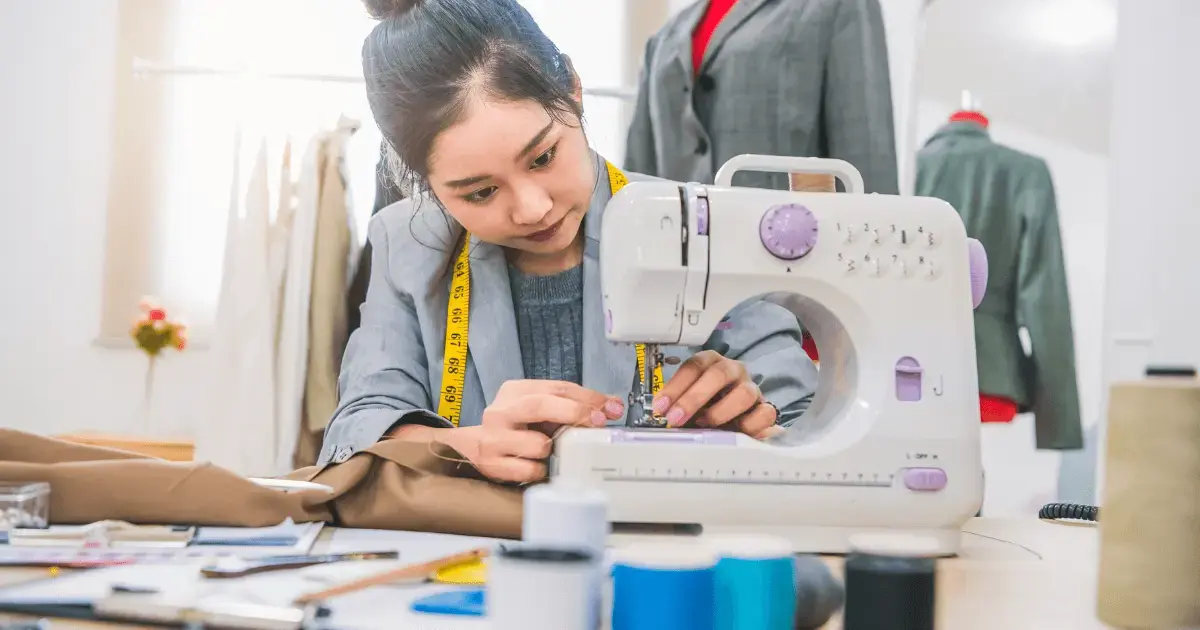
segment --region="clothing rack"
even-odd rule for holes
[[[135,58],[132,65],[133,74],[138,77],[157,76],[177,76],[188,75],[195,76],[242,77],[259,79],[335,83],[353,83],[361,84],[365,82],[363,76],[349,75],[276,72],[268,73],[244,71],[232,68],[163,64]],[[633,102],[636,97],[636,91],[620,88],[584,88],[583,95],[601,98],[611,98]]]

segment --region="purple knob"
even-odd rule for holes
[[[971,288],[973,304],[973,308],[978,308],[985,295],[989,272],[987,254],[981,242],[973,238],[968,238],[968,246]]]
[[[767,209],[760,221],[760,239],[765,248],[776,257],[785,260],[797,260],[811,251],[817,242],[818,227],[816,218],[807,207],[797,204],[783,204]]]

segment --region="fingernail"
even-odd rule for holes
[[[609,400],[605,405],[605,409],[609,414],[614,415],[619,415],[624,412],[624,408],[623,404],[619,401],[615,400]]]
[[[683,423],[685,414],[684,410],[678,407],[673,407],[666,417],[669,425],[673,426],[677,426]]]
[[[662,397],[657,399],[653,403],[653,412],[660,415],[664,413],[667,409],[670,404],[670,400],[666,397]]]
[[[607,419],[603,412],[594,409],[591,413],[591,420],[593,425],[600,426],[607,424]]]

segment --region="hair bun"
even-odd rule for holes
[[[363,0],[365,6],[369,15],[378,20],[383,20],[402,15],[422,3],[423,0]]]

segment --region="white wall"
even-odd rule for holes
[[[111,122],[113,59],[117,21],[115,0],[19,0],[0,2],[0,75],[5,86],[0,108],[4,139],[0,144],[0,288],[6,297],[0,315],[0,426],[48,433],[73,430],[128,431],[155,435],[185,435],[204,418],[199,405],[203,391],[190,384],[202,374],[203,352],[168,357],[157,371],[159,401],[168,402],[172,412],[158,426],[144,427],[141,405],[144,359],[131,349],[105,349],[94,346],[99,321]]]
[[[1089,153],[1030,132],[1001,120],[992,120],[989,131],[995,141],[1041,157],[1047,161],[1055,181],[1072,311],[1082,412],[1085,428],[1095,427],[1101,416],[1103,387],[1102,358],[1109,194],[1109,161],[1106,156]],[[1058,495],[1059,453],[1035,450],[1032,417],[1024,414],[1012,425],[985,425],[985,466],[988,470],[986,510],[989,515],[1028,514]],[[918,137],[921,144],[948,119],[954,108],[946,104],[925,100],[920,103],[918,118]]]

